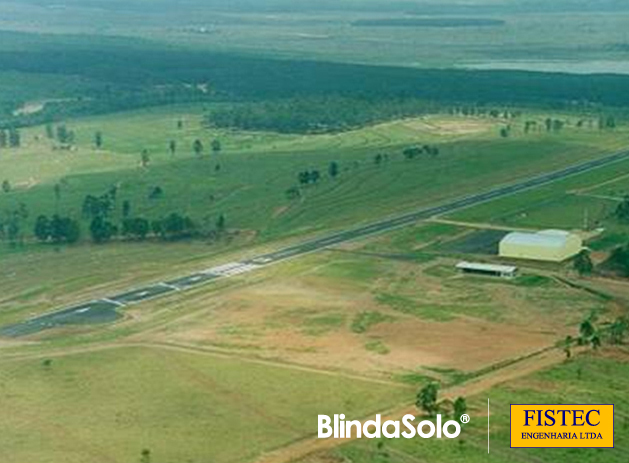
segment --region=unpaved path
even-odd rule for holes
[[[442,389],[441,398],[452,400],[460,396],[467,397],[477,395],[495,386],[533,373],[560,363],[565,360],[565,354],[559,350],[554,349],[512,364],[460,385]],[[307,456],[313,453],[328,450],[352,441],[353,439],[330,438],[325,440],[314,437],[310,437],[265,454],[255,462],[258,463],[288,463]],[[407,414],[417,415],[417,409],[413,406],[407,406],[395,410],[391,410],[382,414],[382,421],[391,420],[399,420],[403,416]],[[373,419],[372,416],[362,421]]]

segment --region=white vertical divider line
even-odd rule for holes
[[[487,403],[488,404],[487,409],[488,409],[487,424],[487,443],[488,455],[489,453],[489,397]]]

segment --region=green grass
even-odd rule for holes
[[[386,355],[390,353],[390,349],[380,340],[372,340],[365,343],[365,349],[370,352],[375,353],[379,355]]]
[[[436,244],[464,230],[463,228],[447,224],[434,223],[430,224],[420,224],[414,227],[406,228],[389,233],[375,240],[370,241],[361,250],[372,252],[398,254],[408,256],[418,256],[421,258],[422,254],[417,252],[417,248],[425,246],[432,243]]]
[[[351,326],[351,330],[355,333],[360,334],[368,332],[370,328],[376,325],[383,323],[392,322],[395,320],[394,317],[382,313],[377,311],[364,311],[356,315],[353,320]]]
[[[89,287],[135,284],[153,276],[173,273],[174,268],[201,267],[203,261],[229,249],[330,232],[478,191],[480,184],[488,187],[597,156],[624,143],[626,135],[622,128],[613,133],[587,133],[568,128],[561,136],[532,135],[503,140],[491,129],[493,121],[434,115],[420,121],[401,121],[334,135],[302,136],[206,130],[201,124],[203,106],[180,106],[67,121],[68,127],[77,133],[78,151],[52,151],[41,126],[24,132],[24,149],[4,151],[0,156],[0,175],[14,186],[10,193],[0,193],[0,211],[10,211],[24,204],[30,215],[22,225],[25,247],[0,249],[8,278],[0,283],[6,303],[0,302],[1,313],[8,319],[49,309],[73,299],[83,299],[82,292]],[[81,205],[86,194],[101,195],[114,185],[118,187],[117,204],[110,220],[120,222],[122,201],[130,201],[132,215],[155,219],[175,211],[189,215],[204,229],[212,229],[219,214],[225,214],[228,229],[240,232],[234,242],[181,245],[154,243],[62,248],[57,254],[51,248],[33,243],[30,235],[37,215],[59,213],[82,220],[83,238],[88,241],[88,222],[81,217]],[[437,240],[457,232],[456,227],[435,224],[399,232],[384,246],[394,252],[408,252],[417,243]],[[298,171],[317,168],[325,175],[319,185],[306,188],[299,200],[289,200],[284,192],[296,183]],[[442,150],[439,158],[405,161],[400,153],[405,146],[426,142],[438,144]],[[201,138],[207,148],[216,136],[223,142],[223,151],[216,159],[208,154],[197,160],[189,149],[193,139]],[[431,126],[480,123],[480,132],[469,134],[440,134]],[[341,264],[330,270],[357,276],[380,270]],[[105,150],[94,151],[91,140],[96,129],[104,132]],[[342,171],[337,179],[326,178],[329,162],[337,160]],[[139,167],[139,152],[148,148],[152,160],[147,170]],[[378,167],[373,161],[374,151],[390,153],[390,162]],[[169,139],[177,140],[179,148],[174,158],[166,152]],[[165,191],[162,199],[149,199],[149,192],[157,185]],[[48,297],[33,297],[33,288],[42,287],[41,281],[47,282],[40,294]],[[32,278],[23,270],[37,261]],[[60,199],[55,198],[54,184],[61,183]],[[422,254],[414,254],[417,261],[427,261]],[[177,129],[177,120],[184,120],[184,128]],[[150,272],[137,272],[139,267],[150,268]],[[64,272],[57,272],[62,260]],[[9,301],[19,299],[19,305]]]
[[[3,463],[106,462],[138,462],[142,449],[150,449],[154,461],[204,461],[210,454],[215,462],[251,461],[263,452],[315,433],[318,414],[346,413],[350,417],[358,417],[390,406],[409,397],[405,389],[338,377],[203,355],[143,348],[125,348],[54,358],[48,367],[40,359],[0,363],[2,386],[0,394],[5,407],[5,416],[0,425],[0,440],[3,450]]]
[[[380,441],[385,445],[378,449],[378,442],[363,439],[330,452],[327,456],[349,461],[359,461],[363,463],[376,463],[429,461],[438,463],[469,462],[486,462],[499,463],[517,461],[557,462],[578,461],[590,463],[607,463],[624,462],[629,448],[629,399],[625,391],[629,386],[629,365],[626,360],[622,361],[591,355],[584,355],[564,364],[503,386],[497,386],[479,396],[467,401],[472,419],[469,424],[464,426],[461,436],[455,440],[441,439],[387,439]],[[511,403],[589,404],[604,403],[615,403],[615,448],[611,450],[583,449],[511,449],[509,438],[509,407]],[[491,410],[490,429],[490,453],[487,455],[487,420],[486,416],[487,398],[490,399]]]
[[[406,314],[413,315],[426,320],[444,321],[449,321],[455,318],[454,312],[461,308],[456,308],[423,303],[413,298],[397,294],[385,293],[381,293],[376,296],[376,300],[381,304],[387,306],[396,311]]]
[[[322,335],[341,328],[345,322],[345,314],[331,313],[306,318],[303,322],[305,332],[310,335],[315,336]]]

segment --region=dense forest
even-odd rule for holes
[[[42,85],[50,79],[58,83],[47,91],[55,98],[67,96],[72,98],[61,101],[49,101],[42,112],[12,118],[12,112],[30,98],[28,93],[0,92],[0,126],[32,124],[77,115],[102,113],[138,107],[171,103],[197,101],[259,102],[300,98],[312,102],[322,98],[338,97],[364,101],[360,109],[367,111],[366,120],[370,120],[372,111],[398,105],[400,100],[419,100],[433,104],[492,105],[527,105],[561,107],[585,106],[629,107],[629,76],[613,75],[578,75],[507,71],[482,71],[423,69],[343,64],[325,62],[271,59],[232,54],[211,53],[175,48],[154,48],[149,43],[135,42],[133,47],[122,47],[126,40],[88,39],[70,41],[66,39],[53,39],[44,47],[39,43],[35,46],[0,47],[0,89],[5,75],[22,76],[42,76]],[[32,97],[44,98],[46,94],[35,82],[31,87]],[[256,109],[251,107],[237,117],[254,118]],[[72,84],[73,94],[63,91],[65,79]],[[226,125],[226,114],[216,118],[216,124]],[[316,103],[309,111],[326,110]],[[63,53],[55,46],[55,40],[60,40]],[[403,107],[394,114],[405,113]],[[311,120],[309,124],[319,124],[318,120]],[[351,125],[355,122],[350,117],[347,123]],[[45,42],[46,35],[38,38]]]
[[[210,110],[206,118],[207,125],[212,127],[270,131],[285,133],[318,133],[337,132],[390,120],[437,112],[442,108],[416,99],[394,99],[373,101],[340,97],[315,97],[311,98],[295,98],[218,106]]]

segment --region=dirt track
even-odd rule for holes
[[[441,395],[442,399],[454,399],[460,396],[468,397],[477,395],[492,387],[514,379],[519,378],[560,363],[565,359],[565,354],[559,350],[554,349],[536,356],[520,361],[460,385],[444,389]],[[331,449],[354,440],[333,438],[322,440],[315,437],[310,437],[290,445],[265,454],[255,462],[258,463],[289,463],[314,453]],[[412,405],[383,413],[382,421],[399,419],[406,414],[417,415],[417,409]],[[372,416],[362,421],[373,419]]]

